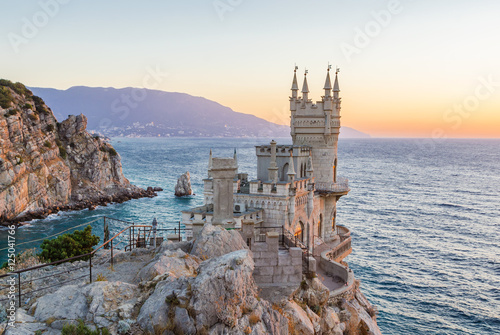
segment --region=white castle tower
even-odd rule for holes
[[[325,92],[321,100],[315,103],[308,97],[309,91],[307,80],[307,70],[305,71],[302,89],[302,97],[298,97],[298,89],[296,73],[297,67],[295,68],[292,86],[292,95],[290,99],[291,123],[291,134],[294,146],[307,146],[311,147],[312,164],[314,168],[315,189],[320,191],[324,198],[324,206],[323,210],[325,224],[321,235],[327,239],[334,234],[336,211],[336,200],[346,193],[339,194],[334,191],[339,190],[337,183],[337,148],[340,129],[340,119],[341,99],[339,95],[338,73],[340,69],[336,70],[333,88],[333,96],[330,75],[331,66],[329,64],[324,87]]]

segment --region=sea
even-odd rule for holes
[[[378,309],[378,324],[383,334],[419,335],[438,334],[500,334],[500,140],[450,139],[340,139],[338,151],[338,174],[349,179],[350,193],[338,201],[337,222],[351,229],[353,252],[345,259],[360,281],[362,291]],[[256,166],[255,145],[270,143],[268,138],[112,138],[112,144],[121,155],[124,175],[134,184],[142,187],[158,186],[164,189],[157,197],[132,200],[125,203],[101,206],[94,210],[73,211],[54,214],[43,220],[36,220],[16,231],[17,251],[38,246],[42,239],[104,216],[140,223],[150,223],[156,217],[162,227],[174,227],[180,219],[180,210],[202,204],[203,179],[207,174],[209,150],[212,149],[214,157],[232,157],[236,148],[240,172],[249,172],[249,178],[256,178]],[[181,198],[174,197],[174,188],[177,178],[189,170],[195,195]],[[6,260],[7,232],[4,228],[0,233],[0,259]],[[118,232],[125,223],[112,222],[111,232]],[[101,221],[93,224],[94,231],[102,236]],[[291,138],[277,138],[278,143],[290,144]]]

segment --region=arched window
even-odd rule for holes
[[[317,236],[321,237],[322,238],[323,238],[322,233],[322,224],[323,218],[322,214],[320,214],[318,224],[318,229]]]
[[[287,177],[289,165],[288,163],[285,163],[283,167],[282,172],[281,181],[287,181],[288,178]]]
[[[304,234],[304,225],[301,220],[300,222],[299,220],[299,224],[296,228],[296,230],[294,234],[295,236],[299,241],[303,242]]]

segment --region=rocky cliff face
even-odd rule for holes
[[[86,131],[87,119],[84,115],[72,116],[59,124],[49,107],[40,98],[35,96],[21,84],[0,79],[0,223],[25,220],[46,215],[53,211],[72,208],[77,209],[113,201],[122,201],[151,194],[130,184],[122,172],[120,157],[111,145],[98,138],[94,137]]]

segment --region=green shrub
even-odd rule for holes
[[[56,139],[55,141],[57,146],[59,147],[62,146],[62,143],[60,139]]]
[[[59,150],[59,153],[61,157],[61,158],[66,159],[67,157],[67,152],[65,148],[61,145],[58,146]]]
[[[92,229],[90,225],[81,231],[78,230],[70,234],[65,234],[51,240],[44,240],[40,247],[42,251],[39,255],[40,258],[48,262],[52,262],[92,252],[94,246],[98,244],[100,239],[97,235],[92,235]],[[87,257],[78,259],[79,260],[84,260],[88,259],[88,255]]]
[[[46,140],[44,143],[44,147],[51,148],[52,146],[50,142],[51,141]]]
[[[38,116],[35,114],[29,114],[29,118],[33,121],[37,121],[38,120]]]
[[[80,318],[77,325],[71,324],[65,324],[62,329],[61,332],[62,335],[109,335],[110,333],[108,329],[107,328],[103,328],[95,330],[95,331],[86,326],[82,320]]]
[[[21,83],[18,82],[14,83],[9,80],[4,79],[0,79],[0,86],[7,87],[9,87],[18,94],[21,95],[29,96],[32,95],[32,92],[28,89]]]
[[[27,103],[25,103],[24,108],[25,109],[33,109],[33,106],[31,104]]]
[[[108,149],[109,154],[112,156],[116,156],[117,154],[117,153],[115,149],[111,147],[111,148]]]
[[[48,124],[46,128],[47,133],[48,132],[52,132],[55,128],[53,124]]]
[[[18,110],[15,108],[8,111],[6,115],[7,117],[15,115],[18,113]]]

